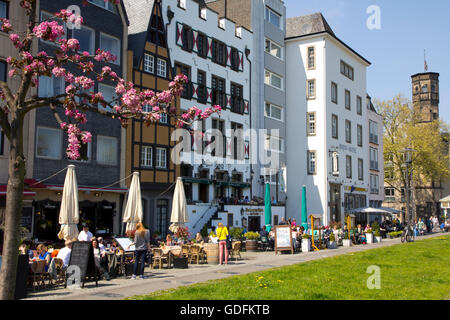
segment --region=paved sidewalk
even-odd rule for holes
[[[160,290],[164,290],[197,283],[225,278],[230,276],[250,273],[319,259],[377,248],[390,246],[401,243],[400,238],[395,239],[383,239],[382,244],[359,245],[348,248],[340,247],[334,250],[325,250],[317,252],[290,254],[279,254],[275,256],[275,252],[242,253],[243,260],[229,262],[227,266],[201,264],[197,265],[190,265],[188,269],[146,269],[147,278],[133,280],[126,278],[114,279],[110,281],[100,281],[96,289],[95,283],[86,283],[85,289],[67,289],[61,288],[29,294],[29,300],[118,300],[135,295],[141,295]],[[416,238],[416,241],[448,234],[436,233]]]

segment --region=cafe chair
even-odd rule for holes
[[[30,281],[32,288],[33,286],[33,291],[36,291],[36,289],[39,289],[45,286],[46,273],[45,270],[46,263],[45,260],[37,260],[39,261],[34,261],[31,265],[31,272],[30,272],[28,280]]]
[[[270,245],[267,237],[261,237],[261,249],[264,251],[268,251],[270,247]]]
[[[65,285],[66,271],[64,268],[64,264],[62,259],[58,258],[54,258],[57,275],[56,279],[55,280],[55,285]]]
[[[159,248],[154,248],[153,251],[153,259],[152,268],[156,267],[155,266],[155,265],[159,265],[159,269],[162,269],[164,263],[168,263],[166,264],[169,265],[169,257],[163,253],[163,250]]]
[[[182,256],[189,259],[190,253],[190,245],[182,245],[182,249],[181,256]]]
[[[195,259],[196,259],[196,263],[199,264],[199,261],[203,260],[203,255],[201,252],[201,247],[198,245],[192,245],[190,248],[190,252],[189,263],[192,263],[192,260]]]
[[[239,260],[243,259],[242,258],[240,253],[242,245],[242,243],[241,241],[237,241],[232,243],[232,248],[233,249],[229,250],[230,259],[235,259],[235,261],[237,261],[239,256]]]

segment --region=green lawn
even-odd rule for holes
[[[162,300],[281,300],[358,299],[386,299],[391,300],[402,299],[450,299],[450,236],[446,235],[435,238],[355,253],[348,254],[285,267],[272,269],[262,272],[230,277],[226,279],[207,282],[154,293],[144,296],[132,297],[128,299]],[[381,288],[371,290],[367,289],[367,280],[371,275],[365,272],[370,265],[379,266],[381,275]]]

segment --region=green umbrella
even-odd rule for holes
[[[301,224],[305,229],[306,231],[308,228],[308,217],[307,213],[306,194],[306,186],[303,186],[302,189],[302,194],[301,213]]]
[[[270,187],[269,183],[266,184],[265,199],[265,223],[266,229],[269,233],[271,229],[271,220],[272,216],[271,209],[271,200]]]

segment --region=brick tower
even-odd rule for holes
[[[412,76],[413,104],[419,106],[422,113],[422,123],[430,122],[439,119],[439,73],[426,72],[428,73],[422,73],[416,74]]]

